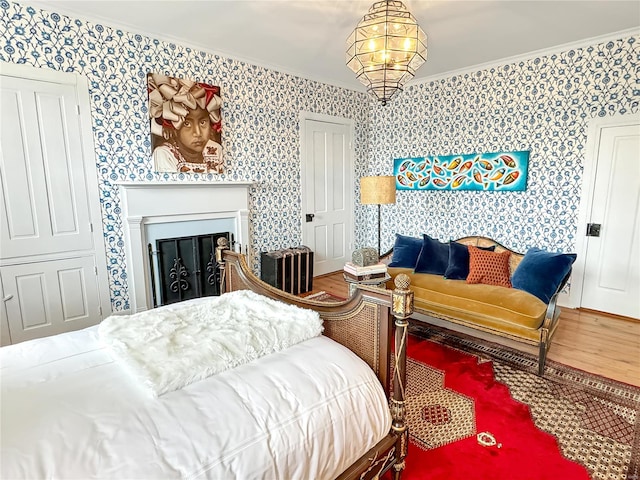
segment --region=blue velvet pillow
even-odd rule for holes
[[[448,243],[443,243],[424,234],[423,235],[422,247],[414,271],[417,273],[424,273],[440,275],[444,275],[448,264],[449,248]]]
[[[526,291],[537,297],[547,304],[569,271],[577,256],[576,254],[565,254],[548,252],[535,247],[528,250],[516,269],[512,276],[511,282],[513,287]]]
[[[448,261],[446,269],[443,276],[448,279],[466,280],[469,273],[470,258],[469,253],[468,246],[451,240],[449,243]],[[477,247],[483,250],[491,251],[495,251],[495,245],[487,247]]]
[[[423,243],[421,239],[397,234],[393,250],[392,260],[388,267],[414,268],[416,264]]]

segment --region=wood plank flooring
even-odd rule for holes
[[[547,358],[569,366],[640,387],[640,321],[584,309],[572,309],[562,308],[560,321]],[[342,271],[314,278],[314,292],[324,291],[343,298],[348,298],[348,287],[342,276]],[[534,347],[513,342],[508,345],[533,353],[538,353]],[[482,337],[500,343],[501,338],[493,336]]]

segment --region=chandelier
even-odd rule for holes
[[[348,38],[346,57],[347,65],[356,75],[359,81],[367,87],[367,91],[386,105],[396,92],[402,90],[402,86],[415,75],[416,70],[426,61],[427,52],[425,32],[419,27],[416,20],[401,1],[391,0],[375,2]]]

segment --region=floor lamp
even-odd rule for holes
[[[381,204],[394,204],[396,200],[395,176],[371,176],[360,178],[360,195],[361,205],[372,204],[378,205],[378,256],[381,256]]]

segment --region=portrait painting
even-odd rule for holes
[[[147,79],[152,153],[154,170],[158,172],[202,173],[223,173],[223,155],[221,141],[222,120],[221,115],[222,100],[220,94],[220,87],[190,80],[153,73],[147,73]]]

